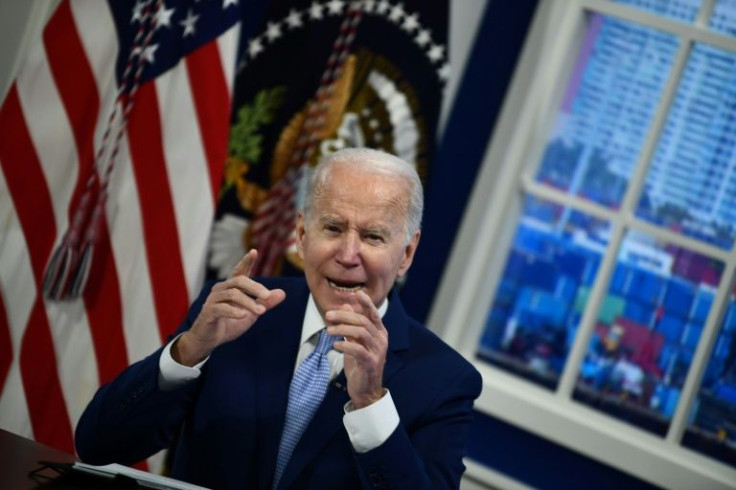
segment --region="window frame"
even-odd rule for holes
[[[728,251],[643,221],[635,216],[637,201],[689,55],[695,42],[736,52],[736,40],[706,28],[716,0],[705,0],[692,25],[670,20],[633,7],[602,0],[542,0],[539,4],[494,133],[486,150],[481,169],[428,320],[429,327],[472,362],[483,376],[484,389],[474,408],[657,485],[684,488],[735,488],[736,469],[681,445],[691,405],[695,399],[722,322],[736,269],[736,244]],[[724,270],[666,437],[662,438],[572,400],[580,366],[593,331],[597,313],[608,288],[622,242],[628,229],[644,232],[656,238],[724,262]],[[644,25],[678,36],[680,42],[619,211],[611,210],[536,182],[534,178],[587,26],[588,15],[597,13]],[[556,390],[551,392],[478,359],[476,352],[522,208],[524,195],[531,195],[572,207],[611,223],[611,237]],[[473,464],[468,465],[469,476],[487,481],[490,473]]]

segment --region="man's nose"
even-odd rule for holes
[[[359,237],[353,233],[348,233],[343,236],[337,255],[337,259],[339,263],[345,266],[354,266],[360,264],[360,249],[361,243]]]

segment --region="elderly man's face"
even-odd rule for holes
[[[350,170],[337,166],[332,172],[328,181],[315,198],[309,221],[300,214],[297,225],[297,243],[299,255],[303,262],[307,281],[321,314],[345,304],[357,305],[355,295],[361,289],[367,293],[377,307],[381,305],[397,278],[405,274],[411,264],[419,238],[419,231],[407,246],[404,228],[408,206],[408,192],[404,181],[386,175]]]

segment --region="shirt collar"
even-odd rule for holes
[[[310,293],[302,327],[301,340],[300,344],[307,342],[313,335],[321,330],[325,327],[324,321],[320,315],[312,294]],[[383,318],[388,308],[389,301],[387,297],[378,309],[380,317]]]

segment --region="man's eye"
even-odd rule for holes
[[[384,237],[382,235],[374,234],[368,234],[367,236],[366,234],[366,239],[372,242],[379,243],[384,243],[385,241]]]

